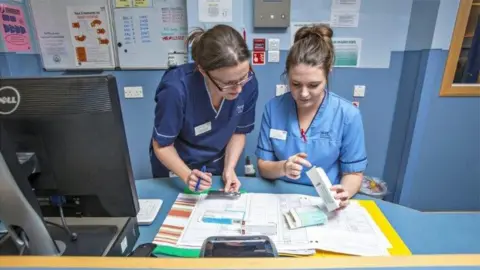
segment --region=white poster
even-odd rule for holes
[[[314,25],[315,24],[329,24],[329,22],[291,22],[290,27],[290,33],[291,43],[292,47],[294,43],[295,34],[301,27]]]
[[[333,42],[335,53],[335,60],[334,67],[359,67],[360,63],[361,46],[362,40],[359,38],[333,38]]]
[[[357,11],[334,10],[333,10],[332,9],[331,16],[331,23],[332,27],[358,27],[359,17],[359,12]]]
[[[361,0],[332,0],[332,10],[354,10],[359,11],[360,9],[361,4]]]
[[[232,17],[232,0],[199,0],[198,2],[199,22],[232,22],[233,18]]]
[[[43,61],[50,60],[56,65],[62,65],[68,58],[67,46],[66,39],[69,33],[63,33],[59,31],[46,31],[42,33],[38,33],[38,37],[43,57],[48,58]]]
[[[160,28],[160,32],[162,40],[172,43],[176,42],[180,48],[181,44],[185,41],[188,34],[186,12],[184,4],[183,6],[183,1],[174,1],[170,0],[170,1],[162,3],[161,5],[157,4],[157,5],[161,10],[161,17],[162,25]]]
[[[361,4],[361,0],[332,0],[331,15],[330,19],[331,27],[358,27],[360,8]]]
[[[92,66],[109,64],[112,62],[112,58],[109,46],[111,42],[111,35],[108,24],[106,8],[105,6],[71,6],[67,8],[70,30],[70,34],[75,53],[77,66]]]

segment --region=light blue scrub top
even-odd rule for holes
[[[367,157],[365,147],[363,124],[360,111],[348,101],[333,93],[326,91],[325,97],[309,128],[305,131],[306,141],[302,138],[298,120],[296,104],[290,92],[274,98],[266,104],[263,116],[256,154],[258,158],[268,161],[277,161],[286,160],[291,156],[303,152],[308,155],[307,160],[313,165],[324,169],[333,185],[339,183],[343,173],[363,172],[367,165]],[[310,168],[304,168],[300,179],[294,181],[284,176],[281,180],[307,185],[313,185],[305,172]],[[275,135],[275,130],[288,132],[285,139]],[[270,136],[273,129],[274,135]]]

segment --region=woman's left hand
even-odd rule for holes
[[[340,200],[340,208],[337,210],[341,210],[347,207],[349,203],[349,197],[350,199],[349,192],[341,185],[336,185],[331,187],[331,191],[334,191],[335,193],[334,198],[338,200]]]
[[[224,192],[238,192],[240,188],[241,184],[234,170],[225,170],[223,173],[223,180],[225,184]]]

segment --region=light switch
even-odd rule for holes
[[[354,89],[353,97],[364,97],[365,95],[366,86],[364,85],[356,85],[355,84]]]
[[[268,62],[274,62],[278,63],[280,60],[280,52],[278,51],[268,51]]]
[[[270,38],[272,39],[268,39],[268,50],[277,51],[281,50],[280,49],[280,39],[276,38]]]

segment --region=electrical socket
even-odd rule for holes
[[[129,99],[132,98],[142,98],[144,97],[143,93],[143,89],[141,86],[137,86],[135,87],[124,87],[124,92],[125,98]]]
[[[277,84],[276,87],[276,96],[279,96],[284,94],[288,92],[288,89],[286,85],[281,84]]]
[[[354,89],[353,97],[364,97],[365,95],[366,86],[364,85],[356,85],[355,84]]]
[[[270,51],[269,49],[268,54],[268,62],[276,62],[276,63],[280,62],[280,52],[278,51]]]

